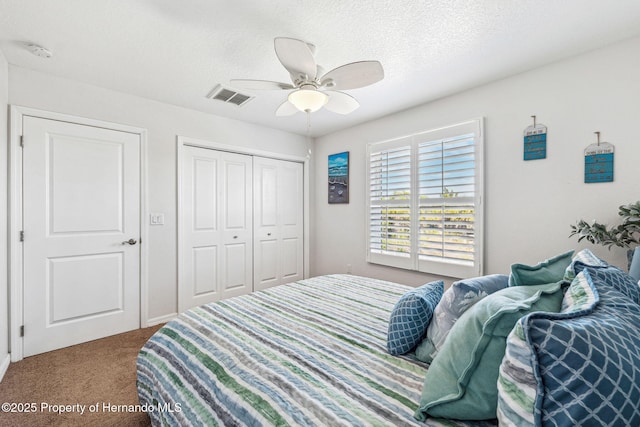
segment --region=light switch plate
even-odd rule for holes
[[[150,224],[153,225],[164,225],[164,214],[162,213],[151,213],[150,216]]]

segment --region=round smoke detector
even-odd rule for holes
[[[49,58],[52,56],[52,52],[44,47],[36,44],[29,44],[28,43],[27,48],[30,52],[36,56],[43,58]]]

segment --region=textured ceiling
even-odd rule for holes
[[[310,135],[319,136],[475,86],[640,34],[640,0],[467,0],[383,0],[379,1],[345,0],[233,0],[0,0],[0,48],[10,64],[205,112],[302,134],[307,133],[307,117],[302,113],[287,117],[275,117],[275,109],[287,98],[284,91],[250,92],[255,98],[242,107],[210,100],[205,97],[216,84],[228,86],[231,78],[259,79],[289,82],[288,74],[276,59],[272,40],[279,36],[298,38],[317,45],[316,60],[327,70],[349,62],[374,59],[382,62],[386,79],[368,87],[348,91],[362,106],[352,114],[345,116],[322,110],[311,115]],[[24,42],[41,44],[54,53],[51,59],[37,58],[24,48]]]

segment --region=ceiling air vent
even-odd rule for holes
[[[237,92],[231,89],[226,88],[220,85],[218,85],[212,89],[212,90],[207,96],[207,98],[222,101],[226,103],[230,103],[239,106],[241,106],[253,99],[253,96],[248,95]]]

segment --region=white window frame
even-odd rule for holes
[[[483,156],[484,146],[483,118],[478,118],[459,123],[379,142],[375,142],[367,144],[366,175],[367,209],[366,234],[367,262],[377,264],[399,268],[424,272],[448,277],[461,278],[478,276],[483,274],[483,243],[484,239],[483,226],[484,160]],[[418,147],[421,142],[452,138],[468,134],[474,134],[474,197],[465,198],[466,201],[473,201],[474,209],[474,216],[473,263],[459,263],[443,258],[431,257],[427,258],[418,256],[419,230],[419,174]],[[406,146],[410,147],[411,153],[411,170],[410,199],[403,202],[398,201],[384,202],[388,205],[399,204],[410,206],[411,249],[408,253],[397,253],[393,255],[373,250],[373,246],[371,230],[372,220],[371,212],[372,206],[371,179],[371,154],[377,152]]]

